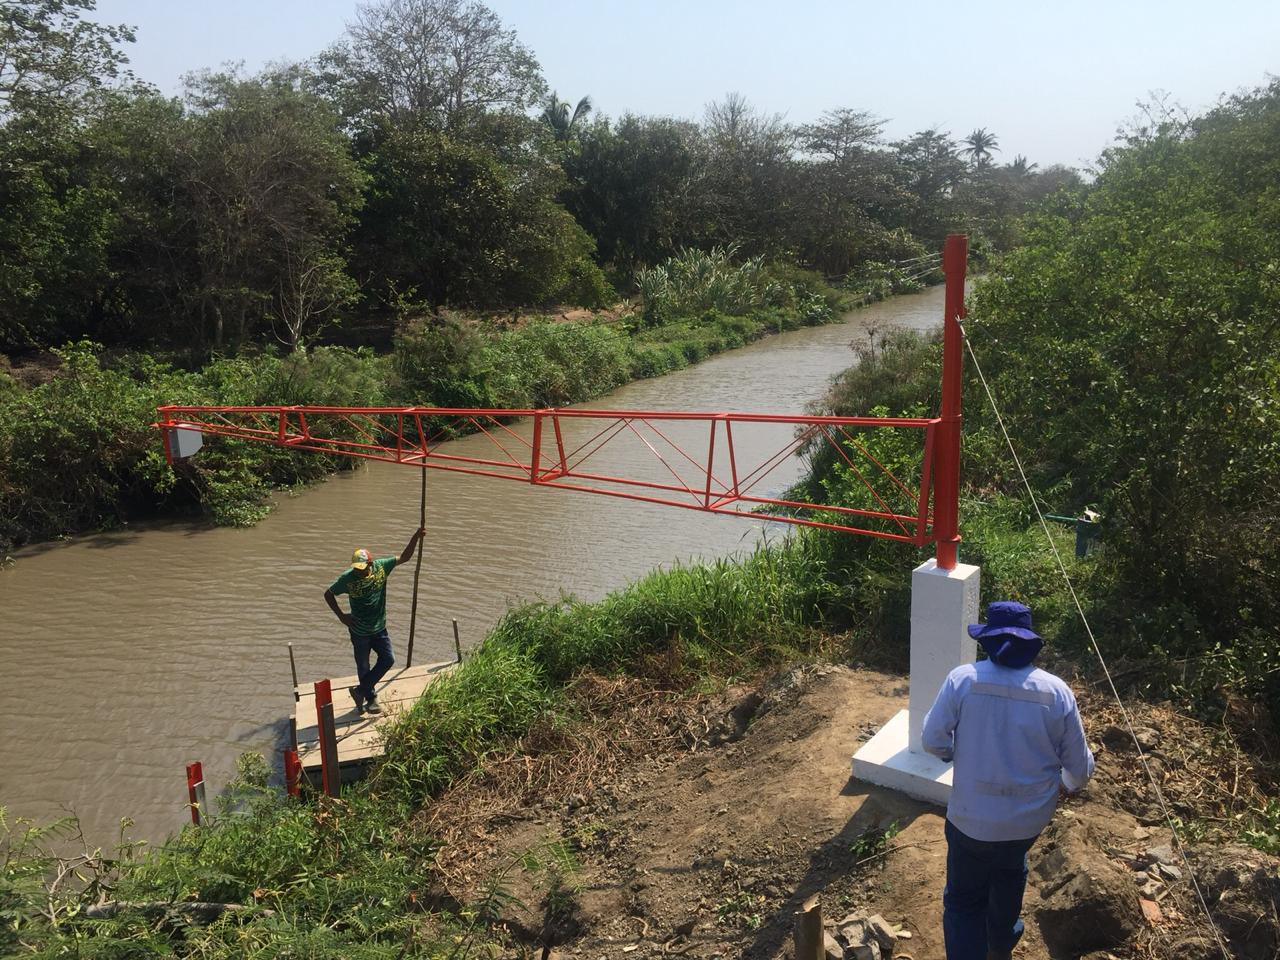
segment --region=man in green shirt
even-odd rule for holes
[[[324,593],[325,601],[342,623],[349,628],[359,683],[349,689],[359,713],[381,714],[381,708],[376,698],[375,686],[394,664],[390,638],[386,629],[386,585],[388,576],[395,567],[408,561],[425,533],[424,528],[418,528],[399,557],[372,558],[368,550],[359,549],[354,552],[351,565]],[[349,596],[350,612],[344,612],[335,598],[343,593]],[[370,652],[376,653],[376,665],[369,669]]]

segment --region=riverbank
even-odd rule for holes
[[[292,801],[268,785],[262,759],[247,756],[213,826],[187,829],[160,849],[78,859],[89,890],[46,890],[62,862],[40,854],[51,834],[11,833],[6,907],[16,923],[0,933],[0,946],[51,957],[67,946],[214,958],[290,954],[319,958],[598,956],[605,954],[785,957],[798,906],[816,892],[829,924],[879,916],[888,921],[897,955],[943,960],[939,907],[946,862],[940,810],[848,779],[848,754],[906,702],[906,677],[866,666],[884,655],[870,637],[805,628],[813,613],[793,591],[814,573],[788,548],[748,561],[656,576],[600,605],[522,610],[423,700],[390,737],[395,750],[372,781],[345,789],[342,798]],[[1087,734],[1099,757],[1099,771],[1082,797],[1066,803],[1032,852],[1023,955],[1039,960],[1104,952],[1111,957],[1209,960],[1218,954],[1190,881],[1194,875],[1233,957],[1269,957],[1280,943],[1273,913],[1280,859],[1235,843],[1240,815],[1266,798],[1268,784],[1222,733],[1168,707],[1131,703],[1132,718],[1189,854],[1183,861],[1108,694],[1075,674]],[[758,596],[721,620],[705,597]],[[582,664],[617,656],[625,669],[603,674]],[[1071,663],[1049,655],[1047,667],[1072,677]],[[741,628],[747,617],[763,617],[764,636]]]

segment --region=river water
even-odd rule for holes
[[[346,632],[323,603],[322,593],[360,545],[379,555],[399,554],[417,523],[419,472],[390,464],[374,464],[293,495],[281,495],[271,516],[251,530],[169,523],[25,549],[0,579],[0,805],[39,822],[75,813],[92,844],[112,844],[123,815],[134,820],[129,836],[156,842],[185,820],[185,763],[200,759],[212,788],[226,782],[241,751],[259,750],[277,767],[292,704],[287,644],[293,642],[301,681],[354,673]],[[783,526],[431,470],[415,662],[453,659],[452,618],[460,620],[464,649],[478,642],[510,603],[565,594],[598,599],[657,566],[749,550],[762,536],[782,536]],[[941,287],[853,312],[840,324],[785,333],[666,376],[633,383],[589,404],[590,408],[800,413],[823,393],[831,377],[853,361],[849,346],[873,327],[931,328],[941,322]],[[389,582],[388,620],[397,656],[402,661],[408,626],[412,567],[406,567]],[[596,466],[604,473],[626,470],[627,447],[606,448]],[[769,477],[772,493],[797,479],[802,464],[794,457]],[[487,456],[481,437],[457,440],[458,447]]]

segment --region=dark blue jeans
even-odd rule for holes
[[[394,658],[388,633],[385,629],[376,634],[365,636],[357,635],[354,631],[350,633],[360,689],[366,700],[374,698],[374,687],[394,664]],[[369,666],[370,652],[376,653],[376,661],[371,670]]]
[[[944,826],[948,845],[946,886],[944,892],[943,928],[947,960],[986,960],[988,950],[999,953],[1010,953],[1021,937],[1024,927],[1020,914],[1028,870],[1027,853],[1037,838],[1009,841],[989,842],[973,839],[959,830],[948,820]]]

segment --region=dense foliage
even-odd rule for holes
[[[1051,505],[1073,510],[1093,503],[1103,512],[1108,556],[1117,576],[1116,591],[1106,604],[1114,648],[1141,656],[1156,650],[1169,656],[1171,669],[1193,681],[1266,696],[1280,719],[1280,666],[1274,640],[1280,620],[1280,508],[1274,485],[1280,466],[1280,231],[1280,82],[1231,99],[1202,117],[1141,128],[1105,154],[1098,182],[1086,197],[1070,199],[1030,223],[1025,247],[1013,253],[976,298],[969,332],[999,395],[1010,432]]]
[[[1004,257],[972,297],[966,329],[1041,505],[1049,513],[1077,515],[1088,506],[1101,511],[1101,552],[1089,567],[1088,607],[1108,656],[1142,662],[1141,679],[1155,690],[1181,689],[1205,705],[1234,706],[1242,697],[1258,706],[1257,727],[1280,729],[1280,666],[1274,642],[1280,619],[1280,499],[1274,494],[1280,459],[1280,216],[1275,185],[1280,177],[1280,83],[1273,82],[1189,121],[1164,120],[1133,131],[1104,155],[1096,184],[1083,196],[1064,197],[1026,223],[1024,244]],[[966,380],[965,538],[988,572],[994,556],[984,517],[1004,514],[1012,533],[1029,529],[1030,508],[985,394],[971,365]],[[937,408],[938,344],[892,336],[837,383],[831,409],[856,414],[880,403],[895,411]],[[1065,638],[1071,644],[1084,640],[1077,624]],[[1036,576],[1019,581],[1019,595],[1027,595]],[[819,474],[837,476],[835,465],[824,463]]]
[[[1038,172],[1021,158],[1005,167],[992,162],[993,137],[967,159],[950,135],[933,129],[899,143],[884,143],[876,117],[844,108],[800,127],[760,113],[735,94],[709,106],[702,123],[658,117],[592,118],[589,97],[570,107],[549,93],[534,53],[477,0],[378,0],[360,6],[345,38],[304,64],[278,66],[252,77],[236,71],[190,74],[182,98],[168,98],[124,73],[130,29],[92,23],[93,0],[14,0],[0,4],[0,337],[0,352],[31,351],[86,337],[113,347],[178,349],[190,364],[270,343],[294,350],[314,341],[369,345],[402,305],[503,310],[566,303],[595,307],[634,291],[635,274],[687,249],[737,248],[744,256],[793,261],[833,278],[866,262],[907,258],[936,247],[946,229],[963,228],[1008,243],[1013,216],[1035,198],[1075,179],[1067,170]]]

